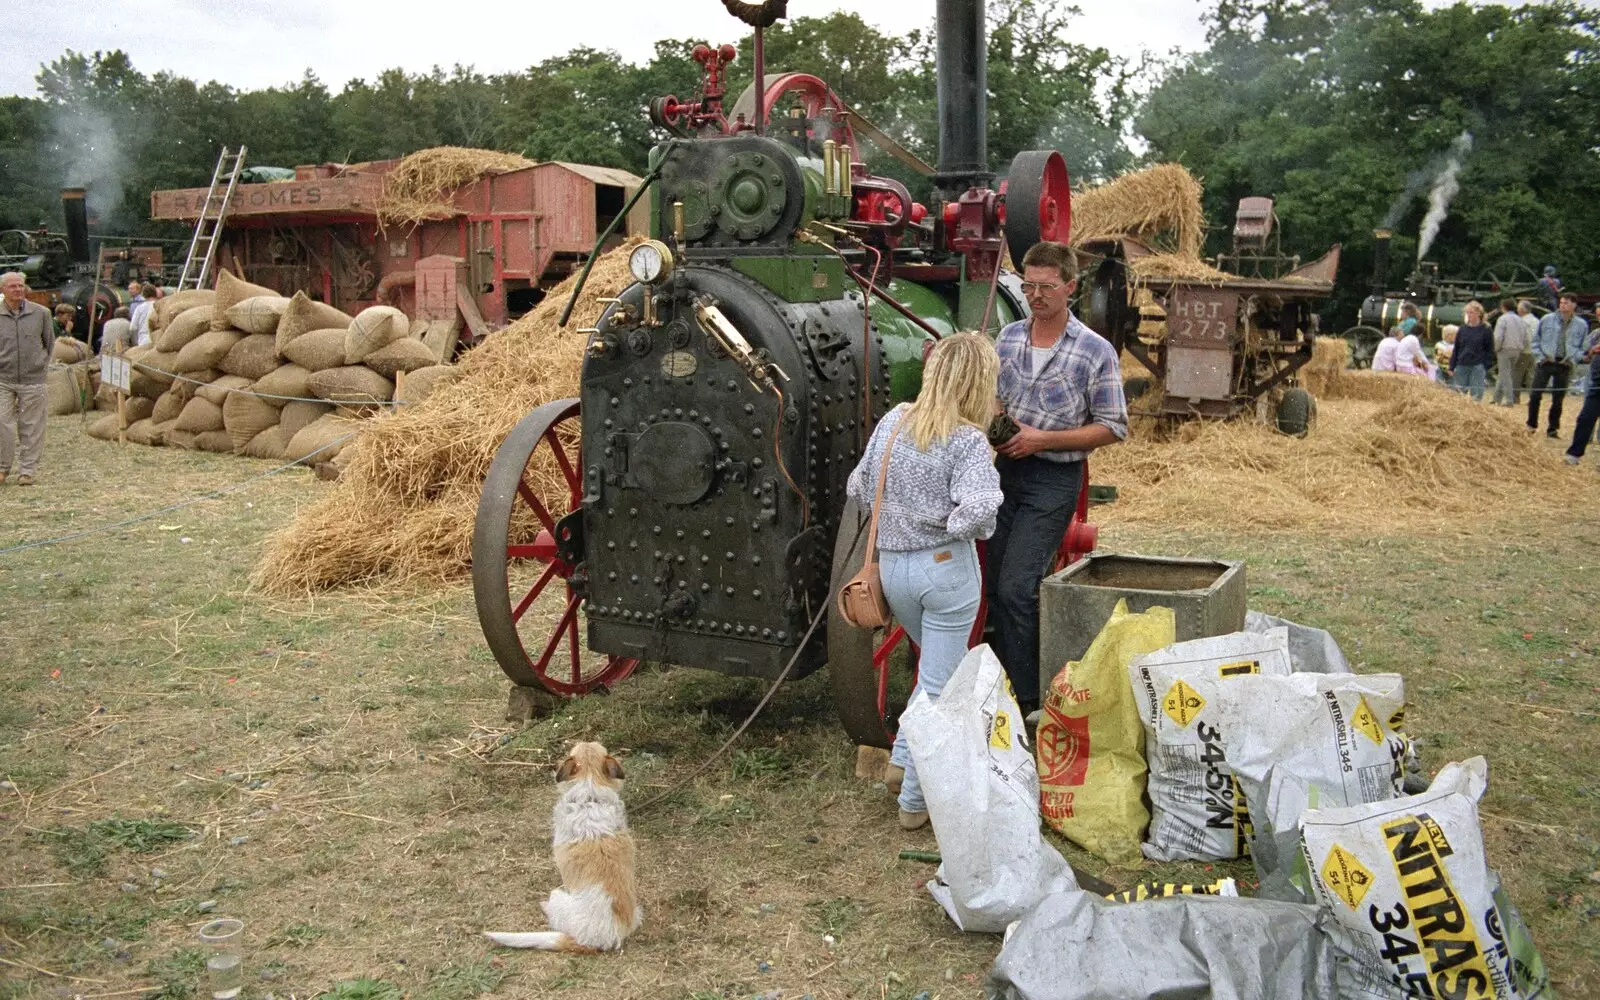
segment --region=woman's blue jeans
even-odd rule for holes
[[[982,583],[974,542],[959,541],[933,548],[906,552],[880,551],[880,573],[885,595],[893,614],[920,651],[917,682],[911,697],[921,691],[936,700],[968,650],[968,641],[980,604]],[[896,736],[890,761],[906,771],[899,800],[900,808],[913,813],[927,809],[903,731]]]

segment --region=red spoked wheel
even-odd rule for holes
[[[588,652],[583,643],[584,598],[572,585],[576,565],[569,548],[565,558],[557,538],[570,543],[573,527],[561,520],[580,506],[582,497],[579,400],[569,398],[542,405],[518,423],[498,449],[486,478],[474,526],[472,571],[476,609],[486,641],[504,673],[517,685],[542,687],[569,698],[609,686],[634,672],[639,659]]]

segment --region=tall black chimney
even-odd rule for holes
[[[953,196],[976,184],[986,184],[993,179],[988,169],[986,136],[987,114],[987,93],[985,0],[938,0],[936,15],[937,47],[937,95],[939,122],[939,159],[936,179],[943,192]]]
[[[62,188],[61,193],[66,229],[66,235],[71,261],[76,264],[87,264],[90,260],[88,229],[85,196],[85,188]]]
[[[1374,233],[1374,267],[1371,291],[1372,296],[1383,296],[1387,287],[1387,276],[1390,259],[1390,251],[1391,231],[1387,229],[1376,229]]]

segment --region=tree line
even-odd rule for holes
[[[1336,241],[1345,245],[1339,305],[1344,312],[1366,292],[1374,227],[1387,221],[1397,232],[1390,284],[1402,282],[1413,260],[1429,194],[1454,143],[1470,133],[1472,150],[1461,159],[1456,192],[1430,254],[1448,275],[1469,278],[1513,261],[1536,268],[1555,263],[1570,286],[1600,289],[1600,197],[1600,63],[1595,9],[1562,0],[1516,7],[1465,3],[1429,11],[1415,0],[1218,0],[1205,15],[1205,46],[1191,54],[1130,60],[1075,42],[1069,0],[990,0],[988,153],[999,170],[1022,148],[1059,147],[1077,180],[1103,180],[1143,162],[1180,161],[1204,180],[1211,252],[1226,248],[1235,202],[1251,193],[1276,196],[1286,251],[1315,257]],[[332,89],[310,69],[295,84],[248,91],[162,72],[144,74],[124,52],[63,53],[38,70],[38,98],[0,98],[0,229],[59,226],[58,188],[86,183],[102,231],[171,236],[148,220],[150,190],[207,184],[220,146],[246,144],[253,165],[380,160],[438,144],[476,146],[642,171],[656,135],[643,110],[658,95],[692,96],[699,79],[689,40],[659,40],[649,61],[630,63],[613,52],[581,48],[514,73],[488,75],[464,66],[418,73],[397,68]],[[782,21],[767,33],[769,70],[811,72],[828,81],[851,105],[930,163],[938,158],[932,25],[885,32],[846,12]],[[751,38],[744,37],[732,73],[730,100],[751,80]],[[875,156],[871,165],[926,191],[893,160]]]

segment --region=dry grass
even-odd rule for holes
[[[1200,182],[1179,164],[1167,163],[1128,173],[1105,184],[1073,194],[1072,241],[1076,246],[1097,237],[1131,236],[1158,250],[1177,253],[1196,260],[1205,237],[1205,221],[1202,208],[1203,191]]]
[[[1219,286],[1230,280],[1232,276],[1208,264],[1197,256],[1183,253],[1158,253],[1133,258],[1128,262],[1127,269],[1131,287],[1138,288],[1153,280],[1168,280],[1213,286]]]
[[[383,186],[377,210],[381,224],[417,224],[426,219],[443,217],[456,213],[451,201],[456,190],[486,174],[507,172],[535,165],[535,162],[517,154],[463,147],[443,146],[421,150],[407,156],[383,177]]]
[[[1103,516],[1114,523],[1182,523],[1201,527],[1282,530],[1313,524],[1319,532],[1369,533],[1378,524],[1402,524],[1421,532],[1516,523],[1545,516],[1552,510],[1592,510],[1600,505],[1600,481],[1564,466],[1558,451],[1527,432],[1517,413],[1474,402],[1417,377],[1340,371],[1319,403],[1318,423],[1307,439],[1293,439],[1252,421],[1191,421],[1171,427],[1152,420],[1135,422],[1129,442],[1098,453],[1091,463],[1096,481],[1117,484],[1121,494]]]
[[[546,401],[575,397],[587,338],[577,330],[594,325],[605,308],[598,298],[613,295],[631,281],[626,264],[632,241],[598,259],[567,328],[555,325],[575,278],[555,288],[534,311],[465,355],[452,378],[420,403],[370,420],[342,458],[343,471],[329,494],[305,509],[287,529],[273,538],[254,580],[269,592],[301,591],[374,581],[442,580],[458,576],[468,568],[474,519],[484,477],[502,440],[521,418]],[[552,460],[536,465],[530,477],[551,509],[564,513],[568,508],[565,484]]]
[[[1333,398],[1338,395],[1349,361],[1349,343],[1341,337],[1318,336],[1314,344],[1312,358],[1299,372],[1300,379],[1305,388],[1318,398]]]

